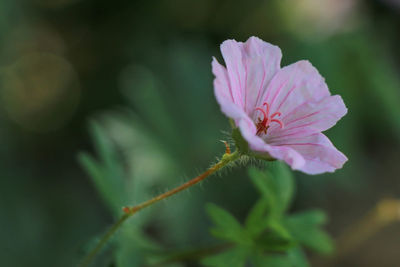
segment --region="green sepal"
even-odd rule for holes
[[[232,137],[235,143],[236,148],[238,149],[241,154],[249,155],[249,146],[247,142],[243,137],[240,132],[239,128],[233,128],[232,133]]]

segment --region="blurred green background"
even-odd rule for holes
[[[295,173],[298,186],[294,210],[313,207],[324,208],[330,216],[328,230],[335,238],[359,220],[383,198],[400,198],[400,0],[294,0],[202,1],[166,0],[162,1],[94,0],[1,0],[0,8],[0,266],[74,266],[82,256],[88,243],[114,221],[120,206],[137,203],[195,176],[225,151],[221,142],[229,128],[228,121],[221,113],[213,95],[211,67],[211,56],[221,57],[218,44],[229,38],[244,41],[253,34],[282,48],[283,66],[301,59],[309,59],[326,79],[332,93],[341,94],[350,112],[326,135],[350,158],[343,169],[333,174],[311,176]],[[133,224],[143,223],[144,235],[166,248],[177,249],[207,245],[211,239],[208,233],[209,222],[204,209],[205,202],[213,202],[229,210],[242,219],[257,198],[245,170],[235,169],[152,208]],[[336,266],[397,266],[400,260],[400,226],[398,222],[383,228],[345,256],[336,260]],[[118,192],[112,192],[104,185],[94,185],[90,176],[78,162],[79,151],[88,151],[102,166],[101,174],[111,179],[126,179],[130,182]],[[123,248],[132,254],[135,250],[135,243],[128,240]],[[119,256],[119,266],[136,266],[124,262],[124,256]],[[327,260],[316,259],[315,266],[325,266]],[[85,154],[80,154],[82,160],[94,161]]]

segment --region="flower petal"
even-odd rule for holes
[[[304,166],[306,162],[302,155],[295,150],[289,147],[279,146],[270,146],[269,150],[269,154],[273,157],[277,159],[285,161],[293,170],[301,170]]]
[[[347,113],[347,109],[341,97],[337,95],[326,97],[318,101],[308,101],[297,107],[287,114],[284,114],[281,120],[284,124],[284,129],[275,124],[271,126],[267,135],[265,138],[266,142],[273,145],[278,145],[288,140],[306,136],[315,133],[324,131],[335,125],[337,121]]]
[[[240,107],[244,109],[244,95],[245,89],[246,71],[242,59],[242,46],[243,44],[234,40],[225,40],[221,45],[221,51],[225,62],[227,67],[227,71],[230,83],[231,89],[231,93],[233,98],[233,102]]]
[[[312,65],[307,61],[303,60],[282,68],[274,77],[271,81],[266,91],[257,105],[262,105],[263,102],[267,102],[270,106],[271,113],[278,111],[283,114],[287,114],[300,105],[308,101],[317,101],[330,95],[330,93],[324,79]]]
[[[322,133],[317,133],[312,135],[295,140],[291,142],[286,143],[282,143],[278,146],[282,147],[291,148],[298,152],[305,160],[305,164],[298,169],[306,173],[311,174],[318,174],[326,172],[332,172],[342,167],[347,160],[346,156],[335,148],[328,138]]]
[[[257,103],[264,92],[265,92],[268,85],[273,77],[280,69],[280,64],[282,56],[280,48],[263,41],[256,37],[250,37],[243,45],[243,62],[245,66],[246,74],[245,104],[245,109],[246,113],[251,115],[255,110]]]
[[[233,101],[244,109],[247,114],[253,113],[259,98],[261,97],[270,81],[280,68],[280,63],[282,55],[279,47],[267,43],[256,37],[250,37],[245,43],[228,40],[222,43],[221,49],[227,68],[232,91]]]
[[[241,107],[234,103],[233,97],[228,76],[227,72],[224,66],[218,63],[216,59],[213,57],[212,66],[212,71],[215,76],[214,83],[214,93],[223,113],[227,116],[231,118],[236,119],[241,117],[245,115],[244,111]]]

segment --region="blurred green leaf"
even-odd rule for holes
[[[327,217],[325,212],[321,210],[310,210],[306,211],[297,213],[294,214],[289,217],[289,221],[293,222],[297,224],[310,225],[315,226],[319,225],[324,224],[327,222]]]
[[[108,207],[109,207],[113,214],[120,214],[120,209],[124,203],[124,198],[123,194],[124,190],[124,186],[123,182],[124,176],[123,166],[121,165],[121,161],[118,157],[110,141],[104,132],[98,124],[93,121],[90,125],[91,134],[94,139],[94,145],[99,156],[99,161],[97,161],[90,155],[84,152],[78,153],[78,159],[80,163],[90,176],[94,184]]]
[[[272,174],[272,178],[274,179],[276,191],[278,196],[278,200],[279,208],[281,212],[285,212],[290,206],[293,198],[294,192],[294,179],[292,171],[289,169],[288,165],[280,161],[275,161],[277,162],[272,162],[268,164],[269,167]]]
[[[249,250],[245,248],[241,247],[235,247],[227,251],[222,252],[222,253],[205,258],[202,262],[205,266],[212,267],[241,267],[245,265],[246,261],[247,258],[249,254]]]
[[[206,207],[207,212],[214,223],[215,227],[211,229],[211,233],[215,236],[226,240],[244,244],[249,244],[250,241],[241,225],[230,213],[223,209],[213,204],[209,203]]]
[[[321,224],[326,222],[326,218],[325,214],[321,211],[308,211],[289,216],[285,220],[285,224],[296,240],[302,244],[320,253],[328,254],[332,252],[334,247],[333,242],[327,233],[326,233],[319,227]]]
[[[269,267],[267,266],[276,267],[290,267],[291,265],[291,261],[287,256],[286,254],[279,255],[267,254],[259,254],[251,257],[251,261],[254,265],[256,267]]]
[[[280,162],[276,162],[267,164],[272,166],[271,171],[262,171],[255,168],[249,168],[249,175],[252,181],[255,186],[260,192],[269,204],[269,211],[271,214],[271,216],[281,216],[288,208],[291,202],[293,196],[294,190],[294,186],[293,177],[290,171],[286,165]]]
[[[265,198],[261,198],[253,207],[249,213],[246,219],[245,224],[246,231],[250,234],[249,235],[253,237],[256,236],[266,229],[268,222],[267,214],[266,214],[268,206],[268,202]]]
[[[310,266],[308,262],[307,258],[303,252],[300,247],[299,247],[291,249],[286,253],[288,253],[288,257],[291,263],[290,267],[291,266],[296,267],[308,267]]]
[[[267,266],[276,267],[310,267],[307,259],[300,247],[294,247],[283,253],[277,253],[273,254],[269,253],[253,253],[251,257],[251,261],[255,267],[269,267]]]
[[[256,247],[264,250],[271,251],[280,251],[282,252],[287,250],[292,247],[296,244],[288,230],[277,221],[270,221],[268,225],[268,230],[263,233],[255,238]]]
[[[271,220],[268,225],[268,229],[269,229],[274,232],[278,235],[282,237],[281,238],[289,240],[290,239],[292,239],[291,233],[288,230],[284,225],[282,225],[280,221]]]
[[[286,251],[295,245],[295,244],[292,240],[279,235],[275,232],[270,232],[262,234],[259,238],[256,239],[256,247],[271,252],[284,252]]]
[[[249,168],[249,175],[251,180],[255,186],[266,200],[268,201],[270,207],[274,207],[277,200],[277,194],[275,186],[274,181],[270,174],[266,172],[253,167],[254,168]]]

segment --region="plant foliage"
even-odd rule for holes
[[[310,266],[303,252],[304,246],[318,253],[331,253],[333,249],[332,241],[328,234],[320,228],[328,220],[322,211],[314,210],[292,213],[288,213],[294,194],[294,180],[292,174],[286,165],[279,163],[268,163],[272,167],[267,170],[260,170],[254,167],[249,169],[249,177],[260,194],[260,197],[248,214],[243,225],[227,211],[213,204],[208,204],[206,209],[214,225],[210,232],[217,238],[229,242],[229,248],[218,254],[207,257],[203,260],[203,264],[210,267],[237,266],[243,266],[250,262],[251,266],[298,267]]]

